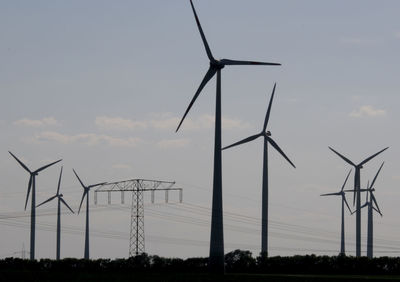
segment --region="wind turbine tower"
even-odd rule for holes
[[[374,210],[380,214],[382,217],[382,214],[378,205],[375,197],[374,194],[375,189],[374,186],[376,179],[382,168],[384,163],[382,163],[369,188],[368,187],[367,196],[368,197],[369,194],[369,200],[368,202],[368,198],[365,205],[363,206],[368,206],[368,220],[367,247],[367,257],[369,258],[373,258],[373,214]]]
[[[346,199],[345,194],[344,188],[346,184],[348,179],[351,172],[351,170],[350,170],[346,177],[341,189],[339,192],[333,193],[322,194],[321,196],[333,196],[331,195],[337,196],[341,196],[342,203],[341,208],[341,244],[340,255],[345,255],[345,229],[344,212],[345,208],[344,207],[345,203],[347,207],[349,210],[351,214],[352,212],[350,208]]]
[[[368,185],[367,184],[367,189],[361,189],[362,192],[367,192],[366,197],[366,202],[365,204],[361,206],[361,209],[365,207],[368,207],[368,215],[367,236],[367,257],[369,258],[373,258],[373,212],[375,211],[379,213],[382,217],[382,214],[379,207],[375,197],[374,194],[375,189],[374,186],[376,180],[384,164],[384,162],[383,162],[380,167],[373,180],[370,186]]]
[[[34,171],[29,170],[29,168],[13,154],[9,151],[9,152],[14,159],[30,174],[26,199],[25,206],[25,211],[26,209],[28,200],[31,189],[32,189],[31,204],[31,217],[30,240],[30,259],[33,260],[35,259],[35,233],[36,211],[36,176],[38,176],[39,172],[40,172],[53,165],[61,161],[61,159],[59,160],[46,165]]]
[[[261,132],[246,138],[233,144],[223,148],[222,150],[226,149],[242,144],[255,140],[259,137],[264,137],[263,171],[263,175],[262,198],[262,226],[261,253],[266,256],[268,255],[268,143],[278,151],[295,169],[295,166],[271,137],[271,132],[266,130],[268,123],[276,87],[276,83],[275,82],[266,115],[263,128]]]
[[[215,132],[214,149],[214,162],[213,185],[212,208],[210,248],[210,255],[209,259],[210,271],[222,273],[224,272],[224,250],[223,227],[222,187],[222,167],[221,144],[221,70],[227,65],[281,65],[276,63],[268,63],[249,61],[243,61],[226,59],[216,60],[213,56],[203,31],[192,1],[190,0],[191,5],[200,35],[202,39],[210,64],[209,68],[195,94],[185,112],[176,130],[178,131],[182,123],[196,100],[207,83],[215,74],[217,75],[216,92]]]
[[[80,183],[83,189],[84,189],[82,197],[79,208],[78,213],[79,214],[84,199],[86,196],[86,219],[85,238],[84,258],[85,259],[89,260],[89,193],[90,189],[98,186],[106,184],[106,182],[104,182],[87,186],[85,186],[77,174],[73,168],[73,171]]]
[[[61,180],[63,168],[61,166],[61,169],[58,184],[56,195],[51,197],[37,206],[38,207],[46,203],[51,201],[56,198],[58,199],[57,218],[57,237],[56,242],[57,240],[56,253],[56,259],[60,261],[60,244],[61,224],[61,212],[60,214],[61,207],[61,203],[63,203],[73,214],[74,212],[70,207],[65,201],[63,198],[63,194],[59,194],[60,188]]]
[[[359,257],[361,256],[361,201],[360,193],[361,187],[360,172],[363,167],[363,165],[390,147],[387,147],[376,153],[367,158],[358,164],[357,165],[330,147],[328,148],[340,157],[346,162],[351,165],[355,167],[354,189],[353,206],[356,201],[356,256]]]

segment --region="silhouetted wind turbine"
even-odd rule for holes
[[[342,187],[340,191],[335,193],[329,193],[320,195],[323,196],[329,196],[333,195],[337,196],[341,196],[342,200],[341,215],[341,246],[340,253],[341,255],[345,255],[345,231],[344,212],[344,205],[345,203],[347,207],[349,210],[351,214],[352,212],[350,208],[346,199],[345,194],[344,188],[351,172],[351,168],[350,170],[346,177]]]
[[[178,131],[187,114],[205,86],[212,77],[217,73],[216,96],[215,131],[214,154],[213,196],[212,205],[211,233],[210,246],[210,270],[217,272],[224,272],[224,251],[223,228],[222,190],[221,136],[221,69],[228,65],[281,65],[276,63],[268,63],[248,61],[242,61],[226,59],[216,60],[213,56],[206,39],[192,1],[190,0],[191,5],[197,25],[199,31],[210,63],[210,66],[195,94],[185,112],[176,130]]]
[[[363,165],[390,147],[387,147],[376,153],[367,158],[358,164],[357,165],[352,162],[348,159],[330,147],[328,148],[333,151],[335,153],[345,161],[351,165],[355,167],[354,189],[353,206],[357,198],[356,209],[356,256],[359,257],[361,256],[361,212],[360,205],[361,207],[360,188],[361,183],[360,176],[360,171],[363,167]]]
[[[40,172],[49,167],[61,161],[61,159],[59,160],[46,165],[32,172],[28,167],[13,154],[9,151],[9,152],[13,158],[14,157],[17,162],[30,174],[30,178],[29,180],[27,193],[25,205],[25,211],[26,209],[28,200],[31,189],[32,189],[31,206],[31,219],[30,240],[30,259],[33,260],[35,259],[35,231],[36,209],[36,177],[39,173]]]
[[[80,204],[78,212],[79,215],[83,201],[86,195],[86,220],[85,239],[84,259],[89,259],[89,192],[91,188],[105,184],[107,183],[105,182],[87,186],[86,187],[83,183],[75,171],[76,170],[73,170],[74,174],[75,174],[84,190]]]
[[[57,218],[57,240],[56,255],[56,259],[59,260],[60,258],[60,242],[61,224],[61,215],[60,217],[61,203],[63,203],[73,214],[74,212],[62,197],[64,195],[59,193],[60,189],[61,180],[63,168],[61,166],[61,169],[58,184],[57,191],[55,196],[51,197],[37,206],[38,207],[46,203],[51,201],[56,198],[58,198]]]
[[[262,131],[259,133],[246,138],[233,144],[223,148],[222,150],[226,149],[242,144],[252,141],[260,137],[264,137],[264,144],[263,167],[263,175],[262,198],[262,232],[261,253],[264,255],[268,255],[268,142],[295,168],[295,166],[271,137],[271,131],[266,131],[268,123],[276,87],[276,83],[275,82],[269,103]]]
[[[366,203],[360,207],[361,209],[365,207],[368,207],[368,215],[367,236],[367,257],[372,259],[373,255],[373,212],[374,210],[380,214],[382,217],[382,214],[378,205],[376,199],[374,195],[375,188],[374,187],[375,182],[384,164],[384,162],[383,162],[380,167],[373,180],[370,187],[368,183],[367,188],[368,189],[360,189],[362,193],[363,192],[366,191]],[[368,198],[368,194],[369,196],[369,201]]]

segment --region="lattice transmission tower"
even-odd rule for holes
[[[174,188],[175,182],[141,179],[132,179],[130,180],[114,182],[103,185],[96,189],[94,194],[95,204],[97,204],[97,193],[102,192],[108,192],[108,204],[111,204],[111,192],[121,192],[121,204],[125,204],[125,192],[132,192],[131,213],[130,238],[129,243],[129,257],[137,255],[145,252],[145,243],[144,220],[144,203],[143,192],[151,192],[151,202],[154,203],[155,195],[155,191],[165,191],[165,202],[168,203],[168,195],[170,191],[179,191],[179,202],[182,203],[183,193],[182,188]]]

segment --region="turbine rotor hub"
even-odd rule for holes
[[[210,66],[214,68],[219,70],[225,67],[225,65],[218,60],[213,60],[215,61],[210,61]]]
[[[271,136],[272,135],[270,131],[267,131],[266,134],[267,136]]]

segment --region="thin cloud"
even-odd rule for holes
[[[61,124],[53,117],[44,117],[46,118],[38,119],[32,119],[24,118],[13,122],[13,124],[18,126],[33,127],[39,127],[54,126],[58,126]]]
[[[214,115],[204,114],[195,119],[191,118],[186,118],[182,126],[185,130],[199,130],[210,129],[214,127],[215,121]],[[168,130],[172,130],[176,129],[181,119],[180,117],[170,117],[168,118],[160,119],[156,119],[151,121],[152,127],[156,129]],[[235,119],[223,116],[221,119],[222,124],[222,128],[226,130],[239,129],[246,129],[252,127],[247,123],[239,119]]]
[[[162,140],[157,143],[157,147],[164,149],[175,148],[181,148],[186,146],[191,142],[187,139],[170,139],[166,140]]]
[[[243,120],[229,118],[227,117],[222,117],[222,129],[230,130],[235,129],[246,129],[251,128],[250,124],[242,121]],[[214,126],[214,116],[212,116],[212,121]]]
[[[68,135],[52,131],[46,131],[38,134],[34,137],[34,141],[41,143],[42,142],[54,142],[64,144],[74,144],[72,143],[84,144],[90,146],[100,145],[105,144],[110,146],[125,147],[134,147],[138,145],[141,141],[141,139],[132,137],[124,138],[115,137],[107,135],[101,135],[90,133],[86,133],[74,135]]]
[[[155,129],[160,130],[172,130],[176,129],[176,128],[179,123],[180,119],[177,117],[163,117],[165,118],[155,119],[150,121],[151,126]]]
[[[386,110],[382,109],[377,109],[370,105],[365,105],[360,107],[356,110],[352,111],[349,115],[352,117],[356,118],[373,117],[381,117],[386,115]]]
[[[396,180],[400,180],[400,175],[392,175],[392,179]]]
[[[113,169],[122,170],[129,170],[133,168],[132,166],[127,164],[122,164],[123,163],[119,164],[113,164],[112,167]]]
[[[296,98],[288,98],[285,100],[289,103],[297,103],[299,100]]]
[[[136,121],[119,117],[115,117],[99,116],[101,117],[96,117],[95,122],[96,126],[101,129],[112,130],[127,130],[142,129],[147,128],[147,123],[142,121]]]
[[[364,40],[360,39],[362,38],[352,37],[348,37],[346,38],[341,38],[341,42],[345,44],[352,45],[358,45],[364,43]]]
[[[101,129],[112,130],[110,129],[119,130],[125,130],[127,131],[137,129],[145,129],[150,128],[156,130],[170,130],[172,131],[176,129],[180,121],[181,117],[174,116],[169,113],[162,114],[153,115],[153,117],[147,120],[138,121],[116,117],[108,117],[106,116],[96,117],[95,122],[96,126]],[[213,115],[205,114],[197,118],[186,118],[183,125],[182,125],[185,130],[201,130],[213,128],[215,120]],[[222,117],[222,128],[227,130],[238,129],[245,129],[250,127],[251,125],[240,120],[227,117]]]

